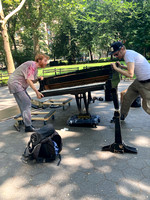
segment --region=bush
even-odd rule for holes
[[[61,61],[60,60],[59,65],[66,65],[66,63]]]
[[[95,60],[91,61],[87,61],[90,63],[98,63],[100,61],[98,60]]]
[[[58,61],[50,61],[49,65],[52,66],[58,66]]]

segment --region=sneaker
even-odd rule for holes
[[[38,130],[39,129],[34,128],[31,124],[31,126],[25,126],[25,132],[34,132]]]
[[[124,121],[125,119],[125,117],[122,113],[120,119],[120,120]]]

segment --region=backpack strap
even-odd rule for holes
[[[59,166],[61,161],[61,155],[60,154],[56,155],[58,156],[59,160],[57,164],[57,166]],[[45,161],[45,163],[49,163],[53,161],[48,158],[46,158]]]
[[[57,166],[59,166],[61,161],[61,156],[62,155],[58,154],[59,160],[57,164]]]

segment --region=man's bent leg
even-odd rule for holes
[[[17,93],[14,93],[14,96],[19,107],[23,118],[23,123],[24,121],[25,126],[31,126],[32,122],[31,121],[31,102],[28,96],[25,91],[21,91]]]
[[[141,88],[140,86],[139,89],[140,87],[139,92],[142,98],[142,106],[146,113],[147,112],[149,115],[150,113],[150,82],[146,83],[140,83]]]
[[[120,113],[121,111],[121,118],[124,119],[125,119],[126,115],[127,116],[132,103],[138,96],[139,94],[136,88],[137,84],[136,81],[137,83],[136,79],[129,87],[127,91],[123,97],[123,101],[122,103]]]

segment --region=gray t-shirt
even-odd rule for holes
[[[126,55],[125,53],[124,59],[126,63],[131,62],[135,63],[134,64],[134,72],[136,76],[136,78],[140,81],[150,79],[150,65],[149,63],[144,56],[132,50],[126,50]]]
[[[31,80],[35,80],[37,77],[37,75],[38,71],[36,66],[36,62],[32,61],[28,61],[24,63],[19,66],[10,76],[8,81],[8,85],[10,93],[16,93],[27,89],[28,85],[29,86],[27,82],[27,79]]]

